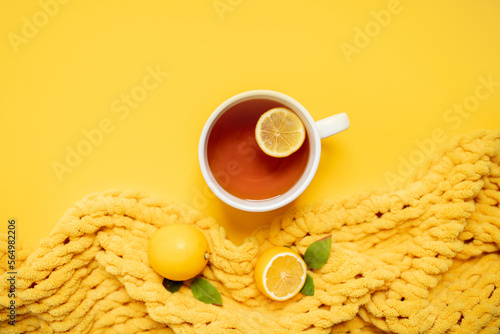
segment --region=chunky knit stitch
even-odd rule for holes
[[[456,138],[414,175],[402,189],[394,191],[371,191],[292,209],[269,225],[257,230],[239,246],[233,245],[216,221],[180,204],[161,201],[139,192],[112,190],[87,196],[68,210],[48,237],[42,240],[38,248],[31,254],[21,248],[17,248],[16,303],[17,321],[15,327],[8,324],[8,306],[7,237],[0,238],[0,328],[3,333],[272,333],[485,333],[500,333],[500,130],[485,130]],[[159,227],[173,223],[195,224],[207,236],[211,251],[209,264],[202,273],[221,293],[224,306],[207,305],[193,298],[188,281],[178,292],[171,294],[162,285],[162,278],[152,270],[148,263],[146,250],[149,236]],[[255,286],[253,269],[259,254],[271,246],[289,245],[302,255],[311,243],[331,233],[332,249],[328,262],[320,269],[309,271],[315,282],[315,296],[298,295],[286,302],[275,302],[263,296]]]

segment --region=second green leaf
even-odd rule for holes
[[[331,249],[331,235],[330,235],[311,244],[307,249],[304,255],[304,260],[308,266],[312,269],[320,269],[327,261],[329,257]]]

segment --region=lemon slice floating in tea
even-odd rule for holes
[[[255,268],[255,279],[258,289],[266,296],[274,300],[283,301],[289,299],[298,294],[304,285],[306,278],[306,265],[304,261],[296,252],[289,248],[285,247],[274,247],[264,252],[257,261]]]
[[[273,157],[286,157],[297,151],[304,142],[306,135],[305,127],[300,118],[290,109],[282,107],[278,107],[269,110],[260,116],[255,129],[255,135],[257,143],[264,153]]]

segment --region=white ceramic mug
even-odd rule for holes
[[[282,93],[269,90],[251,90],[236,95],[228,99],[216,108],[207,121],[202,131],[199,143],[199,161],[202,174],[209,187],[216,196],[224,202],[233,207],[244,211],[255,212],[261,212],[275,210],[288,204],[297,198],[305,190],[312,180],[318,167],[321,153],[321,139],[331,136],[347,129],[350,125],[349,119],[346,113],[339,113],[316,122],[305,108],[298,102],[294,99]],[[214,125],[223,114],[232,107],[240,103],[251,100],[262,100],[262,99],[276,102],[285,106],[295,112],[301,119],[306,129],[309,140],[309,154],[306,167],[300,178],[291,189],[279,196],[268,199],[256,200],[248,200],[239,198],[226,191],[216,180],[210,169],[207,157],[207,146],[210,133]]]

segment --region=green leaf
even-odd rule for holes
[[[214,304],[222,306],[222,300],[220,294],[216,288],[208,281],[202,278],[195,278],[191,284],[191,290],[194,297],[198,300],[208,304]]]
[[[308,266],[312,269],[318,269],[322,267],[327,261],[330,254],[331,248],[331,235],[330,235],[311,244],[307,249],[304,255],[304,260]]]
[[[300,291],[302,294],[309,296],[314,296],[314,290],[315,292],[313,278],[308,274],[307,274],[304,286],[302,288]]]
[[[166,278],[164,278],[162,283],[163,285],[169,292],[174,293],[178,291],[182,285],[183,283],[183,281],[173,281]]]

